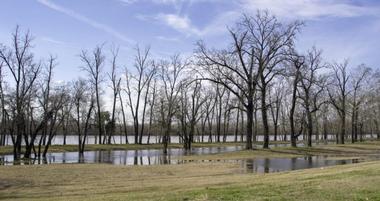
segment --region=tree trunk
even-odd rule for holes
[[[340,138],[339,142],[340,144],[344,144],[346,131],[346,115],[345,111],[341,111],[341,125],[340,134],[339,138]]]
[[[252,142],[253,124],[253,111],[254,109],[253,100],[248,100],[248,104],[246,108],[247,121],[246,128],[247,129],[246,134],[246,149],[250,150],[254,147],[252,147]]]
[[[267,113],[266,95],[266,86],[262,86],[261,95],[261,108],[262,116],[263,126],[264,142],[263,147],[264,149],[268,149],[269,147],[269,129]]]

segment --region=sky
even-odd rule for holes
[[[23,31],[29,30],[34,37],[34,51],[38,59],[46,59],[50,54],[58,57],[58,64],[55,70],[54,76],[56,80],[70,81],[84,74],[79,68],[82,64],[78,56],[82,50],[91,50],[97,45],[104,44],[104,51],[108,53],[111,46],[118,46],[120,50],[118,63],[121,68],[131,68],[136,45],[143,47],[151,46],[152,57],[161,58],[179,53],[185,56],[191,55],[195,48],[195,43],[199,40],[204,40],[208,46],[218,48],[226,47],[230,41],[226,27],[233,27],[235,22],[244,14],[252,15],[259,9],[267,9],[282,21],[304,20],[305,26],[297,37],[297,47],[301,53],[314,45],[318,48],[323,49],[323,55],[326,60],[331,62],[335,61],[339,62],[346,58],[350,60],[351,67],[364,63],[373,68],[379,68],[377,62],[380,57],[380,1],[374,0],[280,0],[133,0],[0,0],[0,43],[8,45],[11,40],[11,34],[18,24]],[[109,66],[110,60],[105,62]]]

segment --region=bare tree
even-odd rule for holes
[[[274,139],[274,141],[277,141],[279,124],[279,120],[281,108],[281,103],[283,99],[285,89],[284,91],[283,81],[277,80],[273,87],[272,85],[272,90],[269,91],[269,105],[273,123]]]
[[[12,45],[8,47],[3,45],[0,46],[0,58],[9,71],[11,75],[14,86],[10,99],[10,112],[12,121],[9,127],[9,131],[14,147],[13,152],[15,161],[19,160],[21,155],[22,136],[26,136],[25,129],[25,120],[26,116],[25,112],[27,105],[28,96],[31,95],[31,90],[35,84],[35,82],[40,73],[41,65],[34,61],[34,56],[30,51],[32,46],[31,45],[32,38],[29,32],[27,32],[23,35],[21,35],[18,25],[12,37]]]
[[[110,126],[110,130],[109,130],[107,143],[110,144],[111,144],[111,139],[113,135],[114,135],[116,122],[115,121],[115,114],[117,98],[120,92],[120,88],[121,78],[117,76],[117,65],[118,49],[113,49],[111,50],[112,54],[112,58],[111,63],[112,63],[111,68],[111,74],[108,74],[109,78],[111,81],[111,88],[113,92],[113,103],[112,108],[111,121],[109,122]]]
[[[4,72],[5,68],[4,61],[0,60],[0,96],[1,116],[1,120],[0,127],[1,125],[0,132],[0,146],[4,146],[6,144],[7,134],[7,125],[6,127],[9,117],[6,108],[5,94],[4,87],[5,83],[4,78]]]
[[[370,75],[371,69],[363,64],[357,67],[351,76],[352,78],[352,99],[351,103],[352,107],[351,122],[352,126],[351,131],[351,142],[353,143],[357,141],[358,137],[358,131],[359,111],[360,107],[365,100],[365,92],[363,84],[367,82],[368,83],[367,79],[371,76]],[[376,123],[377,121],[376,119],[374,123],[378,126]]]
[[[125,142],[126,144],[130,143],[128,141],[128,134],[127,129],[126,116],[124,108],[123,100],[122,98],[121,91],[117,94],[119,94],[119,98],[121,110],[122,119],[123,123],[123,130],[125,138]]]
[[[348,60],[346,60],[342,63],[335,63],[330,66],[332,73],[330,77],[330,81],[328,89],[328,94],[330,98],[330,102],[333,106],[337,112],[340,118],[340,129],[339,138],[337,139],[337,143],[344,144],[345,137],[346,133],[346,123],[347,103],[347,99],[350,92],[349,91],[348,87],[350,75],[347,71],[348,65]]]
[[[371,105],[366,108],[370,108],[370,113],[372,117],[371,118],[372,120],[375,125],[377,134],[377,139],[380,139],[380,120],[379,122],[380,116],[380,70],[376,70],[372,75],[372,81],[373,87],[370,88],[373,89],[374,93],[371,93],[370,96],[370,100],[372,103]],[[360,136],[362,140],[362,136],[360,134]],[[365,116],[367,115],[363,115],[361,116]]]
[[[50,56],[48,63],[46,67],[47,74],[45,79],[41,85],[42,90],[41,95],[41,97],[39,101],[42,107],[43,113],[47,113],[49,111],[50,107],[50,103],[51,87],[53,69],[56,65],[56,60],[57,59],[52,56]],[[38,156],[42,155],[41,154],[41,146],[46,144],[46,140],[48,129],[48,124],[45,124],[42,130],[42,134],[39,140],[38,145]]]
[[[183,140],[185,150],[190,150],[193,140],[194,142],[194,137],[196,126],[200,119],[201,118],[200,111],[201,108],[206,99],[204,97],[201,92],[202,92],[202,87],[201,82],[198,80],[189,84],[184,84],[181,89],[180,108],[181,111],[177,114],[181,124],[181,136]]]
[[[308,135],[307,144],[310,148],[312,146],[313,124],[313,116],[320,108],[325,102],[321,97],[322,93],[325,88],[325,77],[318,75],[318,71],[325,66],[322,62],[321,54],[322,52],[314,47],[308,51],[305,57],[305,62],[303,66],[301,75],[299,92],[299,96],[302,101],[301,102],[306,114],[307,129]]]
[[[50,101],[50,110],[52,114],[52,116],[49,121],[47,125],[48,125],[48,130],[46,134],[47,140],[42,155],[45,159],[51,143],[53,138],[57,134],[58,130],[61,126],[64,121],[65,117],[65,115],[69,115],[66,113],[62,113],[62,115],[60,115],[59,111],[63,109],[64,105],[69,101],[70,101],[70,98],[68,89],[64,86],[59,86],[54,89],[53,93],[49,99]],[[40,146],[39,149],[40,151]]]
[[[291,60],[290,76],[292,77],[291,84],[292,88],[291,105],[289,113],[290,133],[290,139],[292,148],[297,146],[297,140],[302,131],[302,129],[301,128],[300,132],[296,132],[295,117],[295,111],[296,113],[298,94],[297,96],[298,86],[301,79],[301,69],[304,64],[304,57],[297,55],[295,55]]]
[[[157,79],[154,79],[153,81],[153,85],[151,86],[152,90],[151,94],[150,92],[149,105],[150,109],[149,114],[149,122],[148,129],[147,144],[151,143],[150,142],[150,138],[152,133],[151,133],[153,129],[153,123],[155,114],[154,113],[156,104],[157,88]]]
[[[174,116],[178,110],[178,104],[180,96],[180,91],[182,84],[183,86],[182,77],[184,71],[188,66],[188,61],[183,61],[179,55],[172,56],[170,61],[162,61],[158,63],[159,75],[161,81],[162,86],[161,91],[161,101],[163,104],[163,108],[161,110],[162,121],[164,130],[163,140],[164,150],[163,149],[164,154],[167,154],[168,143],[170,139],[170,135],[172,128],[172,122]]]
[[[73,88],[74,88],[74,92],[73,99],[75,107],[76,117],[75,119],[78,136],[78,150],[80,154],[83,154],[88,134],[89,126],[91,118],[92,113],[94,108],[95,100],[92,87],[87,85],[85,80],[81,79],[80,79],[76,81],[75,82]]]
[[[260,87],[261,97],[261,108],[264,127],[264,148],[269,148],[269,130],[267,114],[267,107],[266,98],[267,86],[279,72],[277,69],[281,63],[285,60],[289,50],[293,47],[294,39],[301,25],[300,21],[287,24],[280,23],[277,18],[271,15],[266,11],[258,11],[254,17],[245,15],[234,30],[230,29],[230,34],[233,40],[231,49],[219,51],[215,50],[207,50],[204,44],[200,42],[198,44],[198,57],[200,61],[200,65],[203,66],[209,77],[204,79],[221,84],[230,91],[238,98],[245,110],[247,117],[247,136],[246,149],[252,149],[252,135],[254,106],[253,102],[257,87]]]
[[[145,95],[146,95],[149,91],[149,87],[151,80],[155,74],[155,70],[153,67],[152,61],[149,60],[150,48],[146,48],[143,52],[138,46],[136,49],[137,53],[135,58],[135,62],[134,66],[136,71],[136,74],[131,73],[129,70],[126,70],[126,91],[128,98],[128,103],[133,119],[134,128],[135,136],[135,143],[142,144],[142,137],[144,130],[143,121],[140,129],[140,116],[141,110],[140,106],[142,101],[144,89],[146,91]],[[147,101],[144,101],[142,116],[145,117],[145,112]],[[145,96],[146,100],[147,96]]]
[[[284,24],[278,21],[276,17],[272,16],[268,11],[258,11],[255,17],[246,17],[243,22],[248,29],[250,34],[252,37],[250,42],[255,46],[254,54],[258,69],[259,81],[258,86],[260,90],[261,104],[261,110],[264,133],[264,148],[269,148],[269,128],[267,112],[268,108],[267,99],[267,86],[275,77],[283,71],[281,64],[288,59],[290,53],[291,53],[294,46],[294,40],[302,24],[301,22],[295,21],[288,24]]]
[[[80,68],[83,70],[87,72],[88,74],[90,83],[92,84],[95,90],[95,94],[97,110],[97,116],[98,136],[99,144],[103,143],[102,142],[103,130],[102,119],[101,112],[102,114],[100,99],[101,88],[101,84],[103,80],[103,76],[102,71],[105,58],[102,51],[103,46],[97,46],[90,54],[88,51],[83,50],[80,55],[81,60],[85,64]]]

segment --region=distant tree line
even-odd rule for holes
[[[0,44],[0,100],[1,112],[0,145],[4,145],[9,138],[13,144],[14,160],[22,158],[45,157],[53,139],[57,135],[65,136],[74,132],[78,137],[78,153],[83,153],[89,135],[96,135],[96,144],[112,144],[114,135],[121,135],[125,137],[123,143],[131,143],[127,136],[133,136],[135,144],[151,143],[151,136],[157,137],[166,154],[171,136],[178,136],[185,149],[191,149],[193,142],[227,142],[227,136],[233,136],[234,141],[244,141],[247,149],[252,149],[259,136],[263,136],[263,148],[269,148],[271,135],[273,141],[290,141],[292,147],[296,147],[301,135],[307,146],[312,146],[313,141],[328,141],[330,135],[339,145],[349,141],[353,143],[363,140],[366,134],[373,134],[380,139],[379,119],[380,115],[380,71],[362,64],[356,67],[350,65],[349,60],[329,62],[323,59],[322,50],[312,47],[303,53],[297,50],[295,42],[303,26],[303,22],[299,21],[284,23],[266,11],[259,11],[254,15],[244,15],[229,30],[229,45],[223,49],[210,48],[202,41],[197,41],[195,53],[189,59],[177,54],[167,58],[153,59],[149,48],[136,47],[133,65],[122,68],[118,60],[119,52],[117,47],[110,48],[110,53],[106,54],[104,44],[89,51],[83,50],[79,55],[82,70],[88,76],[64,83],[54,81],[54,69],[58,63],[56,57],[50,55],[45,59],[38,60],[33,53],[32,37],[29,32],[23,33],[18,26],[12,35],[12,42],[8,45]],[[111,91],[111,107],[108,111],[104,105],[105,91]]]

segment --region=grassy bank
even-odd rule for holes
[[[278,173],[262,174],[241,174],[237,165],[213,162],[214,163],[193,163],[178,165],[150,166],[135,166],[129,167],[123,166],[78,164],[74,165],[59,165],[0,167],[0,199],[9,200],[376,200],[380,199],[380,162],[369,162],[351,165],[344,165],[325,168]]]

